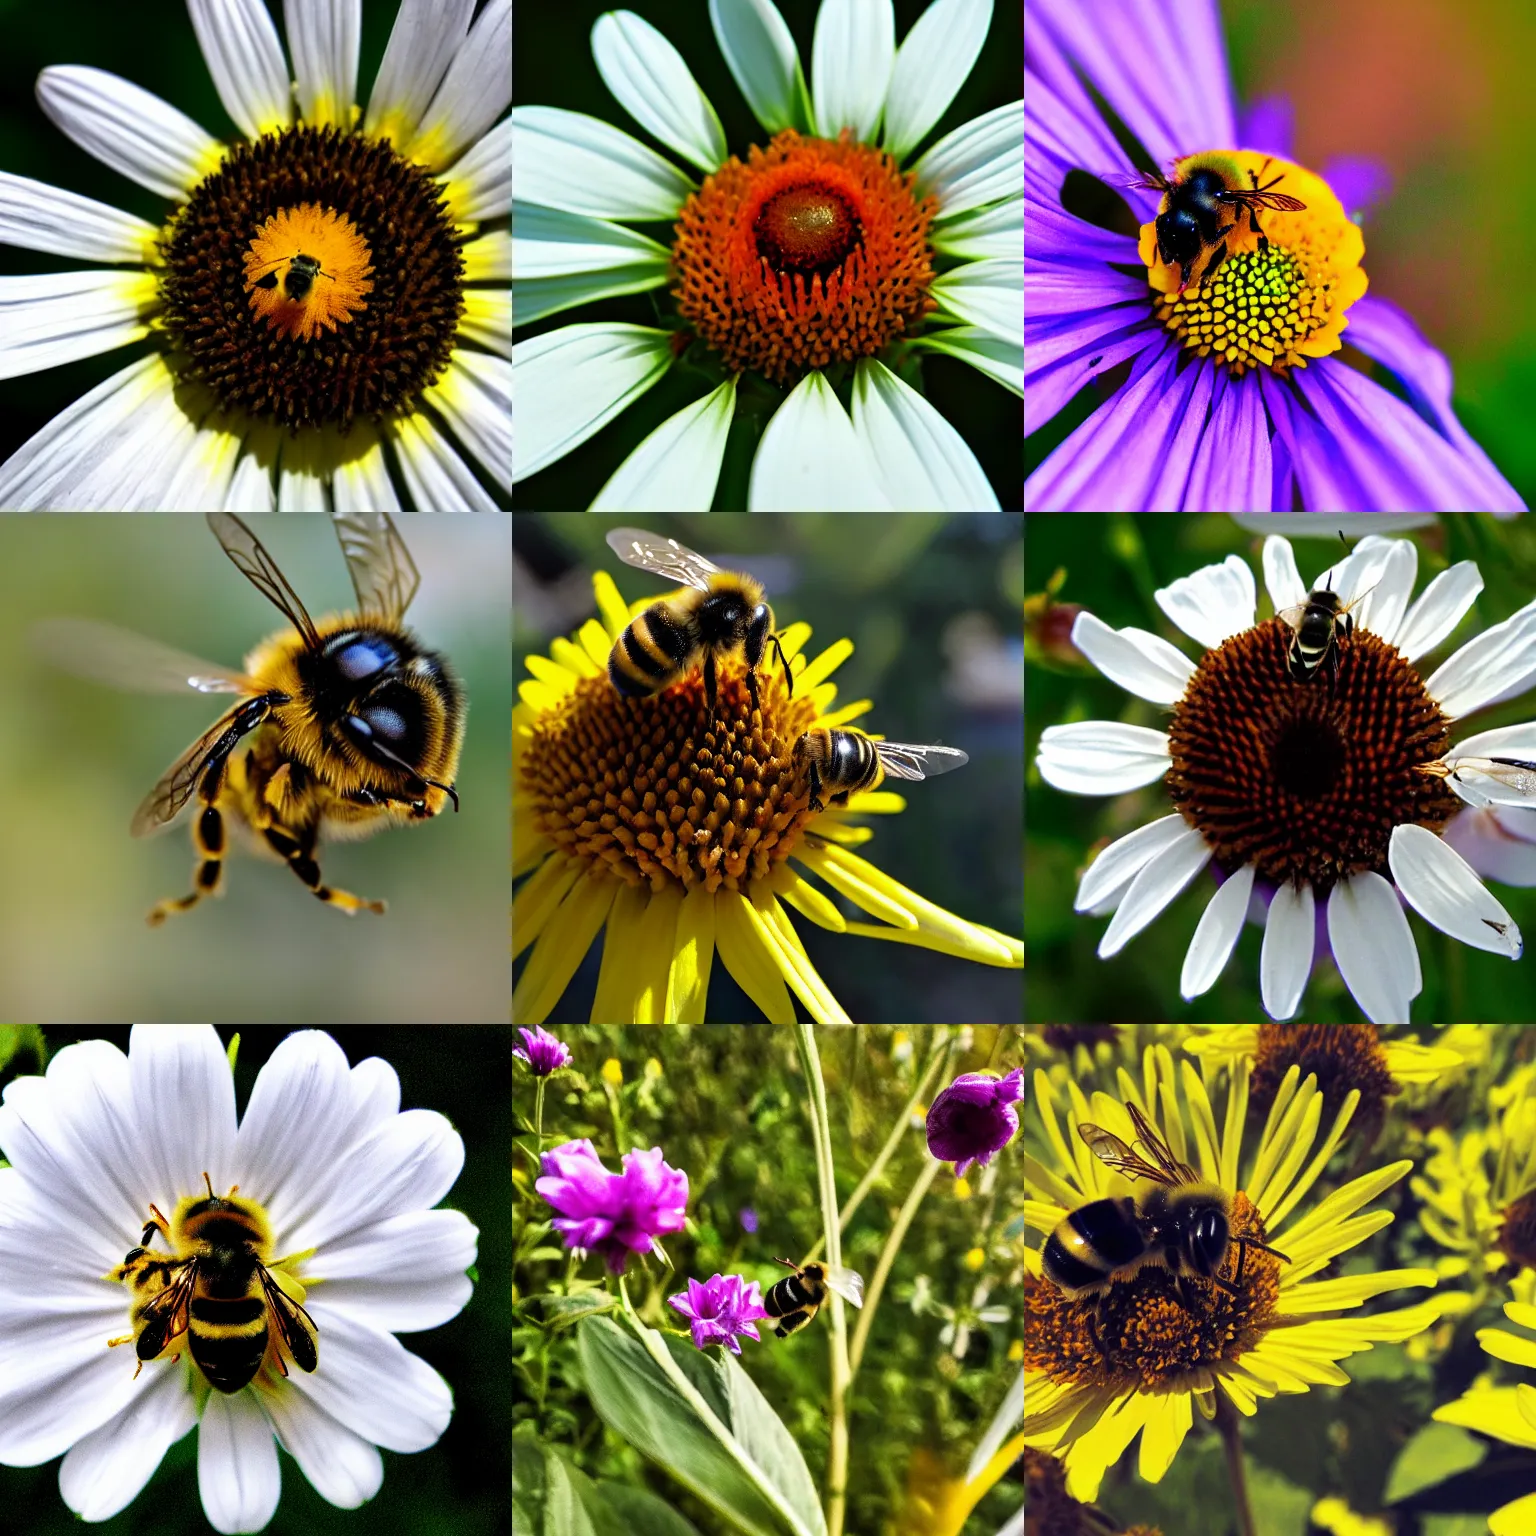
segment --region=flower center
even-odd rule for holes
[[[889,155],[843,136],[836,142],[806,137],[788,129],[773,137],[767,149],[752,147],[746,164],[732,156],[687,201],[677,220],[673,262],[679,311],[733,371],[755,368],[777,384],[826,364],[869,356],[912,328],[935,306],[926,291],[933,274],[926,234],[936,208],[935,199],[915,196],[912,174],[902,175]]]
[[[1342,879],[1365,870],[1387,874],[1387,847],[1394,827],[1408,822],[1441,831],[1461,803],[1442,781],[1417,770],[1441,757],[1448,747],[1448,724],[1412,666],[1394,649],[1366,631],[1337,639],[1338,678],[1331,677],[1332,656],[1303,683],[1291,680],[1286,665],[1293,632],[1281,619],[1273,619],[1228,640],[1203,658],[1170,720],[1169,796],[1188,823],[1200,831],[1226,874],[1248,863],[1271,884],[1310,883],[1320,897]]]
[[[1516,1268],[1536,1268],[1536,1189],[1517,1199],[1504,1210],[1498,1241],[1499,1248]]]
[[[740,663],[727,663],[719,672],[716,718],[708,724],[699,670],[655,696],[627,700],[618,695],[606,675],[583,679],[561,703],[538,720],[522,766],[523,788],[540,830],[578,862],[659,891],[669,883],[737,891],[763,877],[791,852],[810,813],[804,776],[791,760],[792,745],[814,721],[816,711],[808,695],[788,696],[781,672],[757,674],[762,713],[752,712]]]
[[[1250,1082],[1250,1101],[1260,1113],[1267,1112],[1289,1067],[1298,1066],[1302,1080],[1314,1074],[1326,1102],[1337,1108],[1351,1090],[1358,1090],[1362,1098],[1352,1126],[1357,1132],[1379,1126],[1385,1099],[1399,1090],[1389,1071],[1376,1024],[1308,1025],[1265,1023],[1259,1027],[1256,1057]]]
[[[463,309],[464,269],[455,228],[439,187],[420,167],[399,157],[389,144],[328,128],[295,127],[235,147],[174,214],[162,236],[161,323],[172,344],[170,361],[180,384],[205,386],[219,408],[238,418],[252,417],[286,429],[331,425],[344,430],[360,415],[376,421],[410,410],[448,365]]]

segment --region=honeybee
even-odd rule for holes
[[[809,777],[810,791],[809,810],[822,810],[821,790],[828,789],[831,804],[844,805],[852,793],[874,788],[886,776],[916,782],[957,768],[969,761],[966,752],[946,747],[873,740],[859,732],[815,726],[796,741],[791,758]]]
[[[639,698],[657,694],[685,675],[702,655],[705,700],[711,719],[715,711],[717,657],[723,660],[740,647],[747,667],[746,682],[754,710],[760,708],[756,671],[770,643],[783,666],[787,689],[793,693],[793,678],[760,583],[745,574],[726,572],[674,540],[660,538],[634,528],[616,528],[607,533],[607,543],[625,563],[682,584],[686,590],[655,602],[630,624],[613,647],[608,666],[610,680],[621,696]]]
[[[1304,602],[1280,611],[1276,616],[1294,631],[1287,655],[1287,672],[1293,681],[1308,682],[1325,659],[1330,662],[1330,690],[1336,688],[1339,669],[1339,639],[1349,639],[1353,631],[1352,611],[1374,587],[1358,594],[1345,604],[1330,586],[1312,591]]]
[[[358,600],[358,611],[313,621],[284,575],[246,523],[231,514],[208,515],[208,524],[235,567],[284,614],[292,627],[270,636],[247,655],[244,674],[202,661],[115,627],[84,620],[54,620],[39,626],[34,638],[53,661],[71,671],[118,687],[237,694],[243,697],[176,760],[142,802],[129,825],[134,837],[157,832],[170,825],[195,797],[201,806],[191,825],[197,860],[191,894],[159,902],[147,916],[152,927],[220,891],[228,820],[250,835],[257,848],[283,859],[314,896],[344,912],[385,912],[385,904],[324,884],[315,854],[322,836],[365,838],[386,824],[427,820],[459,801],[454,785],[467,708],[461,685],[443,656],[425,649],[401,620],[418,586],[418,572],[393,522],[382,514],[340,514],[333,520]]]
[[[1177,1277],[1180,1302],[1193,1311],[1182,1289],[1189,1278],[1203,1279],[1232,1296],[1240,1293],[1247,1248],[1254,1247],[1289,1264],[1287,1256],[1255,1238],[1231,1236],[1231,1199],[1222,1187],[1201,1181],[1195,1169],[1175,1158],[1136,1104],[1127,1107],[1146,1158],[1117,1136],[1096,1125],[1084,1123],[1077,1128],[1084,1142],[1102,1162],[1131,1178],[1147,1179],[1150,1185],[1135,1196],[1103,1197],[1086,1203],[1066,1215],[1050,1235],[1041,1255],[1044,1276],[1072,1299],[1101,1293],[1147,1266],[1163,1266]],[[1239,1250],[1235,1280],[1227,1280],[1218,1273],[1233,1243]]]
[[[1442,762],[1421,765],[1417,771],[1436,778],[1454,779],[1463,792],[1462,797],[1473,807],[1482,808],[1492,805],[1531,806],[1536,795],[1536,762],[1509,758],[1468,756],[1458,758],[1452,766]],[[1510,792],[1507,796],[1491,792],[1465,774],[1472,774],[1500,785]]]
[[[781,1258],[775,1261],[796,1272],[772,1284],[764,1298],[764,1306],[770,1316],[780,1319],[773,1331],[777,1337],[784,1338],[806,1326],[825,1302],[829,1289],[857,1308],[863,1308],[863,1280],[861,1275],[851,1269],[814,1262],[800,1266]]]
[[[283,277],[283,291],[288,298],[300,303],[308,297],[316,277],[324,277],[334,281],[332,274],[324,272],[318,259],[301,252],[263,264],[268,268],[262,276],[252,279],[248,270],[247,279],[253,287],[270,290],[276,287],[278,280],[277,268],[287,262],[287,270]]]
[[[132,1341],[140,1366],[165,1354],[185,1335],[191,1356],[215,1390],[237,1393],[254,1378],[275,1335],[273,1361],[285,1377],[288,1373],[283,1351],[305,1372],[314,1372],[318,1362],[318,1332],[304,1306],[305,1287],[284,1268],[299,1258],[271,1259],[272,1235],[261,1206],[237,1196],[238,1185],[222,1197],[214,1195],[208,1174],[206,1196],[183,1196],[169,1221],[153,1204],[140,1242],[106,1278],[127,1284],[135,1298],[132,1305],[133,1334],[108,1341],[112,1347]],[[164,1255],[148,1246],[158,1231],[171,1249]]]

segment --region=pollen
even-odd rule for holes
[[[246,293],[252,310],[269,325],[287,335],[308,340],[322,328],[333,330],[350,322],[355,312],[365,307],[373,285],[369,247],[352,220],[334,208],[306,202],[279,211],[261,224],[244,255]]]
[[[815,720],[811,698],[787,694],[781,674],[758,673],[761,712],[752,709],[740,663],[728,663],[720,670],[715,720],[708,720],[699,670],[654,697],[621,699],[605,675],[583,679],[564,701],[539,719],[521,767],[523,790],[540,831],[580,864],[658,892],[671,885],[743,891],[791,853],[809,816],[808,793],[791,757],[792,745]]]
[[[1325,356],[1341,349],[1348,309],[1367,291],[1363,235],[1325,181],[1301,167],[1254,151],[1223,152],[1244,179],[1305,203],[1303,211],[1254,209],[1260,230],[1255,234],[1245,208],[1223,232],[1226,256],[1178,295],[1180,268],[1162,263],[1158,253],[1155,220],[1140,227],[1139,257],[1148,266],[1148,280],[1159,295],[1155,305],[1159,319],[1199,356],[1212,358],[1238,375],[1259,364],[1275,369],[1306,366],[1308,358]]]
[[[846,131],[837,141],[809,138],[787,129],[743,161],[733,156],[686,202],[675,227],[673,292],[682,314],[734,372],[753,368],[780,385],[814,368],[871,355],[915,327],[936,304],[927,293],[934,273],[926,235],[937,206],[933,197],[917,197],[913,175],[901,173],[889,154],[854,142]]]
[[[1388,842],[1395,827],[1410,822],[1441,832],[1461,803],[1441,780],[1418,770],[1445,755],[1449,725],[1415,670],[1397,650],[1364,630],[1338,639],[1338,678],[1318,672],[1302,683],[1291,679],[1285,665],[1293,631],[1278,617],[1232,637],[1203,657],[1172,715],[1169,731],[1171,765],[1166,781],[1173,804],[1211,847],[1216,865],[1229,874],[1248,863],[1271,884],[1310,883],[1320,899],[1340,880],[1366,870],[1386,875]]]

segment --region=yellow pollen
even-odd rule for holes
[[[373,290],[370,248],[350,218],[331,207],[302,202],[267,219],[256,232],[244,256],[246,292],[253,313],[274,328],[298,340],[311,340],[321,328],[335,330],[368,304],[365,296]]]

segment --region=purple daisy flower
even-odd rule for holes
[[[1016,1068],[1001,1080],[987,1073],[962,1074],[936,1097],[927,1113],[926,1132],[929,1150],[938,1160],[956,1162],[955,1175],[962,1176],[972,1164],[983,1167],[1018,1131],[1018,1115],[1012,1104],[1022,1096],[1023,1068]]]
[[[520,1028],[519,1032],[523,1037],[527,1049],[514,1048],[512,1055],[525,1061],[533,1073],[538,1076],[547,1076],[570,1063],[572,1057],[567,1047],[554,1036],[539,1026],[532,1029]]]
[[[1041,463],[1025,484],[1025,509],[1282,511],[1525,510],[1522,500],[1453,415],[1449,364],[1396,305],[1366,293],[1363,235],[1352,215],[1380,190],[1373,167],[1346,161],[1316,174],[1289,161],[1290,114],[1264,102],[1243,122],[1236,114],[1215,0],[1099,0],[1030,0],[1025,54],[1026,434],[1038,430],[1095,380],[1125,375],[1103,404]],[[1140,225],[1139,239],[1087,222],[1063,206],[1063,186],[1074,171],[1118,187]],[[1092,85],[1163,170],[1138,179],[1088,92]],[[1347,342],[1397,376],[1407,403],[1343,360],[1339,349]]]
[[[622,1272],[629,1253],[650,1250],[656,1237],[683,1229],[689,1189],[687,1174],[666,1165],[660,1147],[624,1154],[622,1175],[607,1171],[590,1141],[582,1138],[544,1152],[541,1164],[544,1175],[535,1182],[536,1191],[558,1214],[553,1223],[568,1248],[582,1254],[595,1249],[615,1275]]]
[[[743,1335],[759,1341],[755,1321],[769,1317],[763,1306],[758,1282],[745,1282],[740,1276],[717,1274],[704,1284],[689,1278],[687,1292],[670,1296],[667,1303],[690,1320],[693,1342],[699,1350],[713,1344],[724,1344],[739,1356],[741,1350],[737,1339]]]

